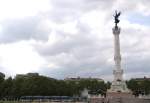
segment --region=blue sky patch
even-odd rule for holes
[[[131,15],[130,13],[128,17],[127,15],[127,19],[132,23],[136,23],[142,25],[150,25],[150,16],[145,16],[138,13],[132,13]]]

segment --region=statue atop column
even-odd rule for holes
[[[115,25],[115,28],[118,28],[117,24],[120,22],[119,17],[121,14],[120,10],[119,12],[115,11],[115,15],[113,15],[114,17],[115,23],[114,21]]]

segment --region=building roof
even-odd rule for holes
[[[87,77],[89,78],[81,77],[75,77],[77,78],[73,77],[69,78],[68,77],[63,80],[66,80],[76,81],[83,80],[88,80],[86,79],[91,80],[105,81],[103,79],[99,78],[95,78]]]

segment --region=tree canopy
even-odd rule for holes
[[[106,92],[110,87],[111,83],[109,82],[100,81],[96,79],[92,79],[88,78],[87,79],[71,80],[60,80],[44,76],[40,75],[37,73],[30,73],[22,75],[16,75],[14,78],[10,77],[9,77],[5,79],[5,74],[1,73],[0,74],[0,99],[6,98],[9,99],[15,98],[19,98],[22,96],[80,96],[81,93],[85,88],[89,90],[89,93],[94,94],[100,94],[104,95]],[[137,79],[133,79],[126,81],[127,85],[130,90],[132,90],[134,95],[143,94],[150,94],[150,81],[149,79],[135,80]]]

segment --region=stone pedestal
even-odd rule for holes
[[[117,92],[130,93],[130,91],[127,87],[125,81],[113,81],[111,87],[108,91],[109,92]]]
[[[107,98],[134,98],[134,97],[131,92],[107,92],[107,95],[106,93]]]

